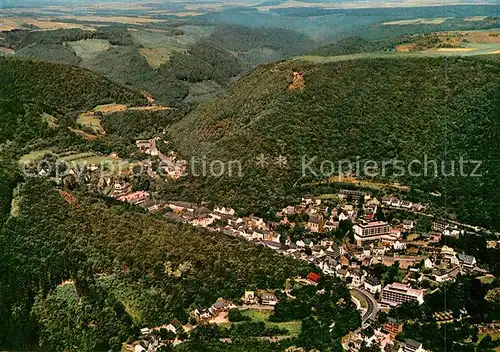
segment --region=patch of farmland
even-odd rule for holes
[[[53,21],[53,17],[42,17],[38,18],[26,17],[4,17],[0,19],[0,31],[10,31],[16,29],[22,29],[30,26],[34,26],[44,30],[66,29],[75,28],[86,30],[91,30],[94,28],[87,26],[73,23],[69,23]]]
[[[436,50],[439,52],[450,53],[454,53],[471,52],[477,50],[476,48],[440,48]]]
[[[103,52],[107,51],[111,46],[110,41],[103,39],[87,39],[78,41],[66,43],[75,51],[75,54],[82,59],[89,59],[94,57],[98,55]]]
[[[42,159],[47,155],[52,153],[52,150],[48,149],[44,149],[46,150],[41,150],[33,151],[28,154],[23,155],[20,159],[20,163],[25,163],[34,162]]]
[[[167,62],[173,50],[165,47],[159,47],[155,48],[140,48],[139,52],[146,60],[150,66],[156,69],[162,64]]]
[[[76,122],[83,127],[85,127],[93,130],[95,132],[93,133],[101,134],[105,134],[105,132],[101,124],[100,118],[97,116],[92,112],[87,112],[79,115]]]
[[[127,106],[123,104],[117,104],[114,103],[110,104],[105,104],[96,106],[93,110],[93,112],[99,112],[104,114],[118,112],[127,110]]]
[[[60,161],[65,161],[68,165],[71,168],[87,166],[95,165],[107,170],[116,174],[120,174],[124,172],[129,172],[131,165],[127,160],[116,157],[105,155],[100,155],[92,153],[81,153],[59,158]]]
[[[388,22],[382,23],[382,25],[420,25],[418,24],[427,25],[435,25],[444,23],[448,18],[417,18],[415,19],[403,20]]]

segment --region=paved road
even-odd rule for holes
[[[372,294],[364,290],[359,288],[354,287],[350,290],[356,292],[357,295],[365,300],[367,304],[367,309],[365,313],[361,318],[363,323],[367,322],[368,320],[376,317],[379,311],[377,303],[375,299]]]

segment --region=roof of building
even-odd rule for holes
[[[473,256],[467,255],[462,253],[458,253],[457,256],[458,260],[465,263],[470,265],[474,264],[475,260],[475,257]]]
[[[312,216],[311,218],[310,216],[309,222],[312,223],[320,223],[320,219],[317,217]]]
[[[168,204],[182,207],[189,208],[198,208],[198,206],[194,203],[182,201],[168,201]]]
[[[376,222],[364,223],[366,224],[360,223],[362,224],[356,224],[359,226],[363,228],[377,227],[380,226],[387,226],[388,224],[387,222],[383,221],[374,221]]]
[[[365,282],[366,282],[371,285],[373,286],[378,285],[380,284],[380,280],[377,277],[373,276],[369,276],[365,278]]]
[[[321,276],[319,274],[312,272],[307,275],[307,279],[312,281],[314,282],[318,282]]]
[[[277,300],[276,294],[275,296],[273,293],[265,293],[263,294],[262,294],[261,298],[267,300]]]
[[[423,295],[424,291],[422,290],[417,289],[413,289],[409,284],[404,284],[396,282],[395,283],[389,284],[384,287],[384,290],[396,291],[397,292],[403,293],[409,295],[418,296]]]
[[[228,306],[228,303],[222,300],[216,302],[211,306],[214,308],[219,309],[224,308]]]
[[[421,343],[411,339],[407,339],[405,342],[405,345],[407,345],[415,349],[417,349],[423,344]]]
[[[158,201],[150,199],[147,200],[143,202],[137,205],[143,208],[149,208],[161,204]]]
[[[387,323],[392,324],[403,324],[405,323],[401,320],[390,317],[387,318]]]

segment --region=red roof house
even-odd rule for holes
[[[314,282],[314,283],[318,283],[319,279],[320,279],[320,275],[316,273],[312,272],[308,274],[307,277],[308,280]]]

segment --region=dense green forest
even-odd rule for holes
[[[165,220],[119,204],[77,193],[75,201],[69,201],[49,184],[39,180],[28,180],[21,188],[18,196],[20,207],[18,216],[10,218],[3,228],[0,239],[1,246],[0,307],[1,316],[0,331],[5,332],[0,342],[4,346],[26,346],[40,338],[41,347],[56,351],[82,351],[115,350],[129,337],[133,337],[138,327],[160,325],[174,319],[187,322],[189,309],[209,305],[219,298],[239,299],[246,289],[266,288],[270,289],[281,288],[287,278],[311,270],[306,263],[296,262],[263,247],[252,245],[244,240],[196,229],[190,226],[170,223]],[[75,282],[55,288],[65,280]]]
[[[35,62],[5,58],[0,58],[0,65],[2,69],[0,76],[0,109],[3,117],[0,122],[0,143],[9,140],[23,143],[38,137],[47,137],[51,132],[41,117],[42,113],[52,114],[60,118],[59,123],[63,124],[69,122],[67,117],[70,112],[90,109],[100,104],[119,102],[135,105],[140,104],[145,104],[146,100],[139,92],[133,91],[112,83],[107,79],[89,71],[71,66],[55,64],[46,62]]]
[[[52,45],[61,44],[88,39],[108,39],[112,45],[132,45],[132,38],[130,33],[126,28],[114,27],[109,27],[101,27],[94,31],[84,31],[80,29],[63,29],[47,31],[16,30],[2,33],[3,41],[3,46],[18,50],[34,44],[41,44]]]
[[[330,56],[345,55],[366,52],[370,52],[379,50],[383,50],[392,49],[393,47],[385,45],[373,41],[369,41],[364,39],[360,37],[348,37],[343,39],[342,39],[337,42],[323,46],[317,49],[312,52],[313,55],[326,56]]]
[[[280,28],[253,28],[234,26],[223,26],[218,28],[210,35],[209,39],[218,43],[228,51],[242,53],[255,49],[262,49],[266,48],[274,50],[280,53],[281,57],[287,57],[310,51],[317,45],[311,38],[303,34],[298,33],[294,31]]]
[[[130,31],[126,28],[114,27],[104,27],[94,31],[69,30],[43,31],[15,31],[3,34],[5,46],[15,49],[17,58],[46,61],[69,64],[83,67],[100,74],[118,83],[137,89],[145,90],[153,94],[157,102],[168,104],[180,103],[189,95],[190,83],[207,80],[214,80],[221,84],[226,84],[228,79],[241,73],[244,67],[243,62],[213,42],[208,43],[201,41],[186,47],[186,53],[174,52],[166,65],[157,70],[150,66],[145,57],[140,54],[139,50],[141,46],[134,44]],[[73,48],[69,43],[91,39],[104,39],[111,45],[109,49],[99,53],[84,57],[77,56]]]
[[[23,59],[48,61],[79,66],[101,74],[110,79],[121,84],[150,92],[158,103],[171,104],[180,104],[192,92],[205,99],[227,87],[231,79],[237,77],[255,65],[310,51],[314,46],[314,42],[306,36],[290,30],[275,28],[252,29],[238,26],[224,27],[215,27],[213,32],[192,43],[184,35],[183,31],[174,27],[162,27],[161,32],[148,32],[147,28],[135,36],[141,40],[134,40],[130,28],[109,26],[99,28],[94,31],[86,31],[78,29],[65,29],[50,31],[38,31],[20,30],[2,33],[3,46],[16,50],[15,57]],[[161,33],[155,38],[153,47],[171,51],[166,61],[157,69],[151,66],[141,52],[144,42],[151,50],[149,41],[140,36],[153,37],[155,33]],[[94,39],[103,40],[110,46],[105,51],[97,52],[78,56],[71,44],[78,42],[78,45],[91,45],[88,41]],[[209,87],[201,85],[194,86],[203,82]]]
[[[238,75],[245,69],[244,63],[215,42],[208,40],[202,40],[187,48],[186,53],[176,53],[172,54],[167,62],[159,67],[158,72],[165,75],[173,74],[177,79],[192,83],[213,80],[222,85],[227,85],[229,79]]]
[[[1,224],[8,217],[14,188],[21,179],[17,165],[18,159],[25,148],[68,146],[84,142],[77,136],[67,130],[66,126],[71,126],[74,122],[71,113],[77,111],[89,109],[104,103],[119,102],[137,105],[147,101],[138,93],[112,83],[103,77],[82,69],[58,64],[15,60],[0,57],[0,113],[1,117],[0,122],[0,196]],[[57,117],[58,128],[52,130],[42,116],[43,112]]]
[[[413,172],[423,174],[424,160],[436,160],[436,164],[427,164],[427,176],[398,176],[397,167],[389,167],[384,178],[390,180],[399,179],[424,192],[441,192],[444,196],[434,200],[439,204],[447,206],[448,215],[466,222],[499,228],[497,211],[500,201],[498,194],[498,141],[500,128],[496,113],[500,108],[498,81],[500,69],[497,61],[475,58],[424,58],[420,59],[380,59],[347,61],[318,64],[302,61],[283,62],[260,67],[234,85],[228,92],[197,109],[171,128],[171,138],[185,156],[205,157],[209,160],[241,160],[245,177],[223,177],[188,178],[173,186],[169,192],[178,194],[179,185],[183,185],[184,195],[232,204],[239,208],[268,207],[283,205],[293,187],[315,178],[311,172],[302,177],[302,156],[308,161],[316,155],[314,167],[318,172],[321,161],[329,160],[335,163],[341,160],[375,160],[380,166],[383,161],[398,159],[405,163],[417,158],[421,163]],[[481,160],[481,177],[457,177],[460,157],[466,160]],[[305,88],[296,90],[289,90],[293,71],[304,71]],[[441,161],[448,173],[454,159],[455,176],[442,176]],[[256,166],[256,159],[263,154],[268,158],[264,168]],[[276,165],[279,155],[289,158],[287,165]],[[470,176],[475,164],[470,163],[464,169]]]
[[[94,57],[82,62],[81,66],[101,74],[116,82],[147,91],[154,95],[157,102],[171,104],[181,102],[189,94],[189,86],[184,82],[176,78],[172,72],[164,72],[161,74],[155,70],[148,64],[146,60],[139,52],[137,47],[133,46],[118,46],[110,49]]]
[[[162,132],[164,128],[175,122],[178,122],[189,111],[189,107],[185,106],[182,108],[158,111],[142,111],[132,110],[104,115],[101,122],[107,134],[107,137],[114,138],[123,138],[121,143],[125,146],[132,145],[135,149],[135,140],[154,137]]]

